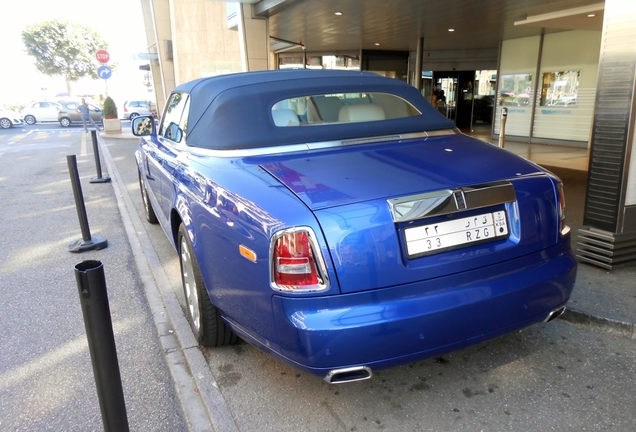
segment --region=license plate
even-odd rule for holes
[[[505,211],[498,211],[450,221],[409,228],[404,229],[407,253],[409,257],[438,252],[445,250],[479,242],[489,241],[508,236],[507,220]]]

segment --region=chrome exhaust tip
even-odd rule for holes
[[[364,366],[355,366],[357,367],[352,367],[340,369],[336,369],[329,372],[324,378],[327,383],[332,384],[346,383],[365,380],[372,378],[372,372],[371,368]]]
[[[550,312],[544,322],[549,322],[557,318],[563,314],[565,312],[566,308],[567,307],[563,306],[559,308]]]

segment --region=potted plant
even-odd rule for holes
[[[116,133],[121,132],[121,122],[117,114],[117,108],[112,98],[109,95],[104,101],[103,105],[104,121],[103,119],[104,127],[104,131],[107,133]]]

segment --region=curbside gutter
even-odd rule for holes
[[[636,340],[636,335],[635,330],[636,324],[607,316],[600,316],[600,314],[593,314],[586,311],[568,307],[564,313],[558,318],[571,325],[578,328],[599,333],[603,333],[632,340]]]
[[[108,167],[121,216],[152,314],[181,406],[189,431],[239,432],[238,428],[198,345],[192,333],[188,322],[174,293],[167,289],[170,285],[145,228],[126,189],[118,186],[124,184],[107,147],[100,141],[101,152]],[[135,138],[123,136],[119,139]]]

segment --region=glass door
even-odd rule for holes
[[[457,109],[457,96],[458,72],[434,72],[433,77],[433,86],[431,103],[443,114],[449,119],[456,123]]]

